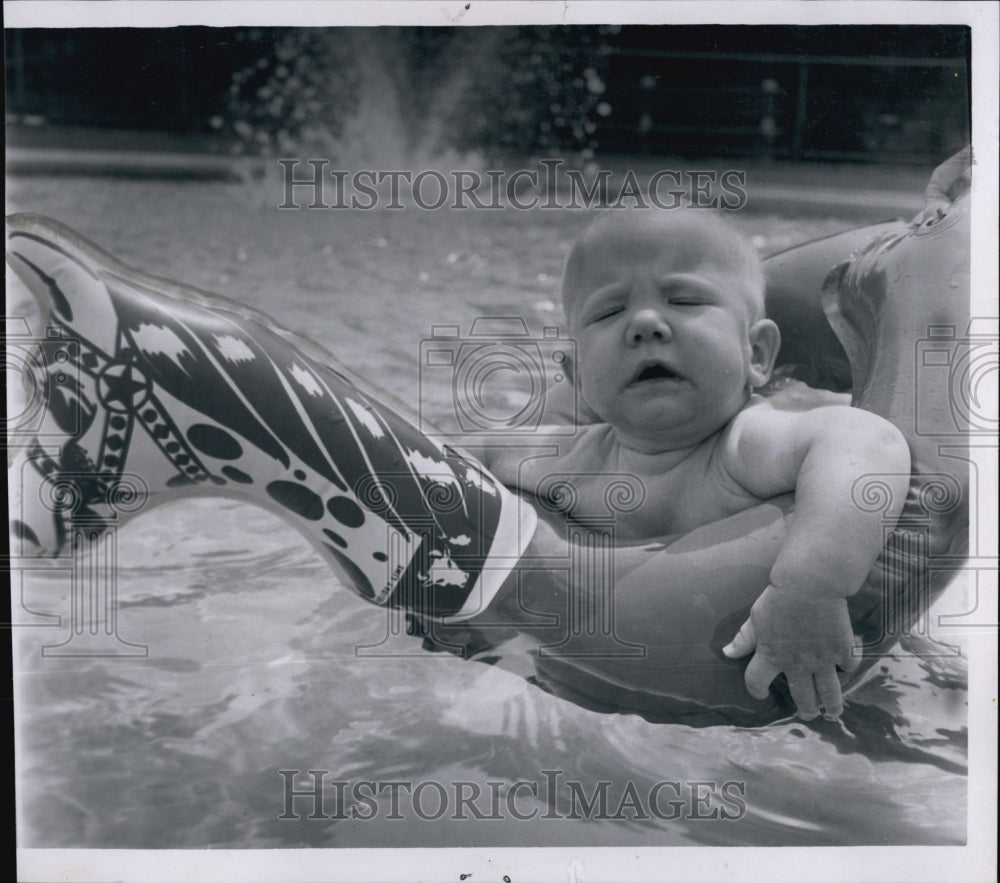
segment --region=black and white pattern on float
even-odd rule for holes
[[[513,498],[475,462],[429,439],[258,316],[172,283],[135,273],[47,218],[11,231],[7,248],[16,272],[50,307],[49,325],[39,347],[40,376],[33,380],[45,399],[44,425],[27,449],[24,500],[13,526],[28,551],[52,554],[66,543],[75,520],[114,520],[113,501],[128,475],[139,476],[143,498],[133,510],[182,494],[214,493],[250,499],[278,511],[295,524],[366,600],[436,616],[465,615],[480,607],[472,595],[496,536],[503,509]]]

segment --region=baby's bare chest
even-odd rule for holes
[[[729,476],[715,451],[709,447],[694,452],[680,464],[670,469],[660,470],[626,462],[615,445],[594,432],[559,446],[551,455],[535,457],[522,464],[522,488],[532,491],[542,505],[578,520],[599,520],[613,526],[620,540],[641,540],[685,532],[751,507],[760,501]]]

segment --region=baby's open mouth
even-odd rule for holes
[[[649,381],[666,380],[678,380],[683,379],[681,375],[665,364],[660,362],[646,363],[638,368],[628,385],[631,386]]]

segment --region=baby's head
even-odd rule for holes
[[[768,380],[779,343],[777,327],[764,316],[764,275],[754,247],[721,218],[698,209],[609,211],[584,232],[570,253],[563,282],[563,304],[570,330],[579,346],[579,371],[584,399],[624,440],[644,449],[698,442],[723,426],[744,406],[752,390]]]
[[[602,275],[612,274],[633,256],[655,250],[665,263],[692,263],[701,261],[713,263],[720,270],[727,269],[738,293],[743,297],[753,322],[763,318],[765,282],[760,259],[752,244],[730,224],[717,215],[703,210],[687,208],[674,210],[640,210],[614,211],[603,214],[585,231],[573,246],[565,270],[562,289],[563,308],[572,329],[578,316],[580,302]]]

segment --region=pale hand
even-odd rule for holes
[[[766,698],[770,684],[778,674],[785,672],[799,718],[810,720],[819,715],[821,706],[826,719],[836,719],[843,712],[843,700],[837,668],[849,673],[860,665],[860,657],[853,654],[854,639],[846,599],[815,597],[801,590],[774,587],[769,585],[751,608],[750,618],[744,623],[736,637],[722,650],[729,658],[739,658],[756,651],[745,672],[745,683],[751,695],[759,699]]]
[[[950,200],[944,199],[928,199],[923,209],[910,221],[909,226],[912,229],[918,228],[928,221],[933,220],[938,220],[946,215],[951,204]]]

